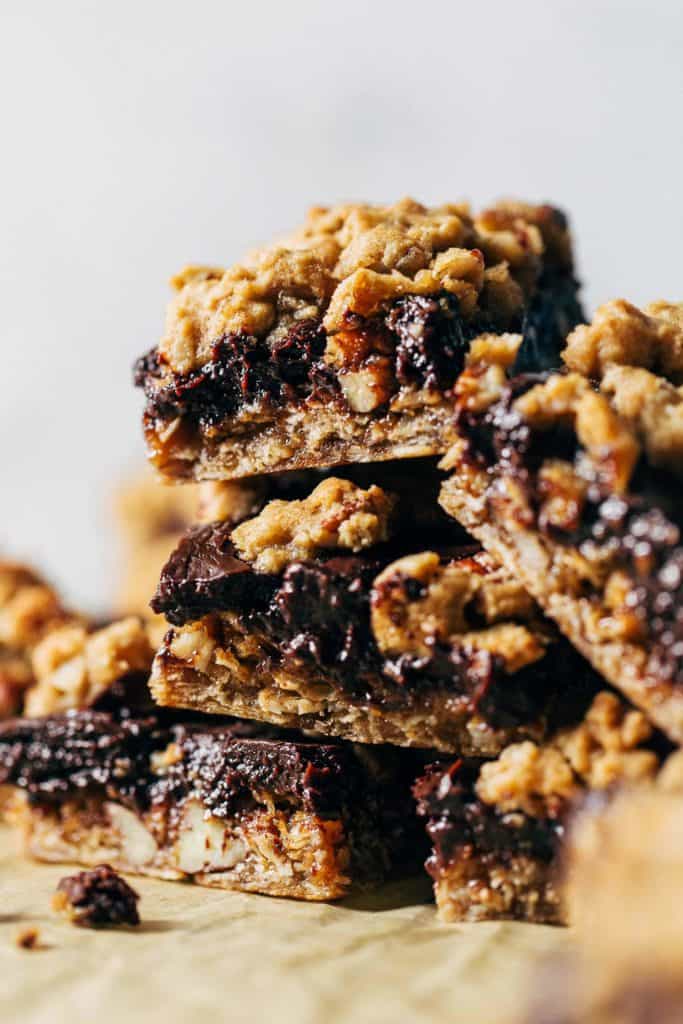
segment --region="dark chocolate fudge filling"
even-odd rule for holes
[[[574,429],[556,426],[552,431],[533,430],[511,406],[516,398],[537,383],[541,383],[548,377],[528,375],[513,379],[501,399],[482,414],[459,409],[458,424],[469,445],[468,455],[480,466],[497,474],[512,476],[525,490],[532,519],[522,525],[534,527],[557,543],[576,546],[588,560],[609,557],[615,566],[627,571],[634,584],[627,602],[640,619],[650,641],[649,670],[663,680],[683,686],[683,504],[680,499],[680,483],[665,472],[650,465],[643,456],[634,470],[628,495],[613,495],[597,473],[591,482],[576,522],[560,526],[546,522],[540,510],[543,498],[538,483],[538,472],[545,459],[556,458],[573,462],[580,449]]]
[[[561,819],[537,819],[519,811],[503,813],[484,803],[477,796],[474,788],[481,764],[477,759],[456,761],[452,765],[438,764],[430,766],[424,776],[419,779],[413,789],[419,816],[427,821],[426,829],[432,844],[432,852],[426,864],[427,869],[434,879],[438,879],[444,869],[451,864],[463,848],[470,847],[482,854],[493,853],[497,859],[525,855],[549,863],[555,857],[564,829]]]
[[[276,407],[309,400],[346,403],[334,368],[323,360],[328,337],[320,319],[310,319],[296,322],[274,342],[235,332],[217,339],[207,364],[187,374],[167,373],[155,349],[142,356],[134,366],[134,381],[146,394],[145,423],[180,417],[192,427],[211,433],[246,406],[256,403]],[[578,284],[570,274],[554,272],[546,274],[523,315],[515,315],[502,324],[483,312],[468,320],[461,316],[456,299],[446,291],[434,297],[410,295],[397,300],[385,314],[366,319],[350,316],[344,334],[353,337],[357,365],[352,361],[343,369],[357,369],[379,353],[392,358],[395,387],[387,402],[399,387],[408,385],[447,392],[462,370],[471,339],[488,330],[523,331],[524,339],[518,359],[519,367],[543,368],[558,365],[560,349],[568,331],[583,319],[577,296]]]
[[[323,673],[350,701],[398,709],[424,699],[425,691],[445,690],[462,700],[469,713],[477,712],[497,727],[532,720],[543,714],[558,725],[580,712],[597,688],[597,676],[566,641],[557,640],[543,659],[512,675],[506,674],[503,659],[484,651],[436,642],[427,656],[385,657],[377,646],[371,627],[371,607],[374,579],[385,566],[408,550],[382,544],[366,555],[332,554],[325,558],[290,563],[281,576],[256,572],[236,555],[227,526],[218,522],[188,532],[164,567],[152,607],[177,626],[220,611],[233,613],[246,630],[252,630],[262,638],[268,660],[310,666]],[[475,549],[447,550],[445,557],[470,556]],[[220,621],[211,626],[220,631]]]
[[[223,719],[207,726],[198,721],[182,724],[162,712],[144,717],[121,706],[115,711],[72,711],[40,719],[16,719],[0,724],[0,783],[14,785],[24,790],[33,804],[56,805],[71,796],[99,792],[141,811],[160,803],[178,804],[195,794],[216,817],[229,817],[253,803],[252,791],[264,791],[322,816],[335,814],[368,784],[369,776],[348,746],[328,742],[321,744],[303,741],[298,734],[252,723]],[[151,770],[151,754],[163,751],[173,742],[180,756],[161,777]]]

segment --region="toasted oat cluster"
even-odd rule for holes
[[[66,610],[56,592],[35,573],[24,565],[10,562],[0,562],[0,719],[16,713],[20,709],[24,694],[35,680],[31,664],[31,654],[35,647],[49,631],[69,622],[77,622],[76,617]]]
[[[25,710],[29,716],[44,716],[67,710],[92,706],[112,686],[138,674],[146,678],[151,666],[153,654],[148,633],[139,619],[131,617],[92,632],[80,624],[67,625],[51,631],[33,652],[33,668],[35,683],[26,695]]]
[[[300,500],[276,500],[269,502],[255,518],[246,521],[232,531],[232,540],[239,556],[252,564],[258,572],[279,573],[288,563],[310,558],[326,550],[344,549],[357,552],[388,539],[390,519],[395,501],[376,485],[365,491],[349,481],[332,477],[319,484],[308,497]]]
[[[683,461],[683,389],[680,385],[681,307],[658,302],[641,311],[620,300],[602,307],[591,324],[577,328],[569,337],[564,356],[568,371],[539,378],[506,378],[500,352],[494,345],[482,348],[480,361],[471,360],[458,382],[458,440],[442,465],[455,471],[442,490],[442,505],[472,531],[523,582],[574,643],[609,680],[643,708],[676,740],[683,734],[683,622],[680,612],[683,583],[682,508],[679,496]]]
[[[303,227],[287,240],[256,252],[248,262],[228,269],[189,267],[173,281],[176,290],[160,345],[137,362],[135,382],[146,391],[145,432],[152,461],[165,476],[201,479],[238,479],[260,473],[443,453],[450,406],[448,396],[473,341],[484,333],[523,332],[526,344],[523,365],[556,365],[560,340],[580,320],[567,223],[553,207],[507,202],[473,216],[464,204],[428,208],[408,198],[390,206],[350,205],[312,211]]]
[[[392,301],[407,295],[427,297],[444,292],[456,296],[463,311],[469,313],[482,304],[491,303],[495,309],[520,309],[524,291],[536,278],[547,245],[557,265],[572,266],[566,223],[553,208],[503,202],[473,218],[465,204],[428,208],[409,198],[390,206],[351,205],[312,209],[304,225],[285,242],[256,252],[250,262],[227,269],[189,267],[172,281],[178,295],[169,309],[166,331],[158,350],[175,373],[187,373],[210,360],[216,339],[228,333],[264,337],[282,325],[321,316],[329,333],[342,331],[350,316],[371,317]]]

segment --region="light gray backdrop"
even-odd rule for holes
[[[71,597],[104,609],[117,565],[109,531],[107,497],[118,479],[143,459],[138,423],[141,401],[130,386],[130,365],[159,335],[169,276],[187,261],[228,262],[249,246],[295,224],[308,204],[356,198],[391,200],[408,193],[428,202],[467,197],[482,203],[505,193],[556,201],[570,210],[579,241],[580,268],[590,306],[621,293],[636,301],[682,295],[680,256],[683,219],[681,197],[683,4],[662,2],[508,2],[253,2],[39,2],[3,0],[0,6],[0,212],[1,548],[32,558],[64,584]]]

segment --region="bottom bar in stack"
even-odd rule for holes
[[[66,627],[46,638],[36,656],[39,677],[29,703],[32,709],[53,712],[42,717],[12,719],[0,725],[0,795],[11,819],[22,829],[27,853],[39,859],[92,865],[107,862],[120,870],[207,885],[310,900],[342,898],[351,888],[377,883],[391,874],[418,870],[425,855],[415,828],[410,789],[417,754],[308,739],[299,734],[243,722],[156,709],[149,698],[146,680],[151,657],[142,627],[127,619],[92,634]],[[65,708],[86,701],[90,707]]]
[[[529,741],[510,745],[496,760],[464,759],[430,766],[415,787],[419,815],[425,819],[433,850],[426,866],[434,880],[434,890],[440,916],[447,921],[514,919],[540,923],[563,923],[566,919],[559,869],[563,856],[565,825],[569,811],[588,790],[604,790],[619,782],[653,778],[669,748],[640,711],[632,709],[612,692],[604,690],[596,696],[580,724],[560,730],[541,746]]]
[[[13,720],[0,726],[0,780],[14,788],[10,815],[23,830],[27,852],[38,859],[95,865],[105,861],[124,871],[306,900],[342,898],[352,886],[376,883],[402,865],[417,868],[421,860],[410,821],[410,787],[391,753],[293,738],[262,737],[238,721],[213,724],[170,722],[162,716],[131,712],[123,707],[116,711],[74,711],[41,719]]]

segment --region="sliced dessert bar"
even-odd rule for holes
[[[108,711],[80,710],[34,719],[14,719],[0,725],[0,781],[11,792],[10,817],[23,830],[26,852],[41,860],[75,862],[88,866],[107,862],[119,870],[298,899],[323,900],[343,897],[351,888],[379,882],[395,869],[418,869],[420,845],[410,816],[410,781],[405,762],[391,750],[368,751],[346,745],[279,736],[274,730],[260,737],[255,727],[225,720],[219,724],[117,705]]]
[[[321,742],[257,724],[160,710],[154,706],[146,683],[152,654],[144,627],[130,618],[89,634],[80,625],[55,629],[41,643],[34,654],[37,681],[29,694],[28,711],[38,717],[9,720],[0,727],[0,792],[4,817],[21,826],[27,852],[38,859],[96,864],[107,861],[119,869],[209,885],[308,899],[331,899],[344,895],[352,886],[376,882],[393,871],[418,869],[421,838],[411,817],[410,787],[418,767],[413,753]]]
[[[365,488],[333,476],[320,483],[306,499],[269,502],[260,514],[234,528],[219,521],[189,532],[164,568],[152,607],[174,624],[156,657],[150,683],[155,698],[161,705],[234,715],[364,742],[431,747],[450,752],[493,755],[514,739],[540,738],[546,729],[582,709],[597,686],[594,673],[539,613],[520,585],[475,548],[453,548],[451,533],[409,529],[412,520],[401,512],[402,502],[375,485]],[[425,531],[434,548],[423,550]]]
[[[472,340],[483,333],[524,332],[520,366],[555,365],[561,340],[581,317],[566,219],[553,207],[504,202],[473,217],[464,204],[428,208],[408,199],[391,206],[349,205],[311,211],[303,227],[291,238],[257,252],[249,262],[228,269],[190,267],[173,281],[177,293],[169,309],[165,334],[158,346],[138,361],[134,378],[146,394],[144,429],[151,461],[163,475],[177,479],[229,479],[287,470],[439,454],[445,451],[444,427],[450,422],[450,393]]]
[[[419,814],[425,819],[433,848],[426,867],[433,878],[439,914],[445,921],[472,921],[510,918],[540,923],[559,923],[566,919],[559,868],[567,815],[577,799],[590,790],[603,790],[619,781],[651,778],[659,768],[662,744],[642,712],[628,708],[621,698],[608,691],[599,692],[580,724],[565,728],[541,745],[527,741],[507,747],[498,759],[486,762],[462,760],[433,765],[415,786]]]
[[[482,346],[459,380],[456,421],[459,438],[442,465],[454,471],[442,490],[441,503],[521,582],[583,655],[676,742],[683,742],[683,341],[683,306],[657,303],[641,311],[621,300],[602,307],[591,324],[577,328],[567,341],[564,373],[507,378],[496,346]]]

